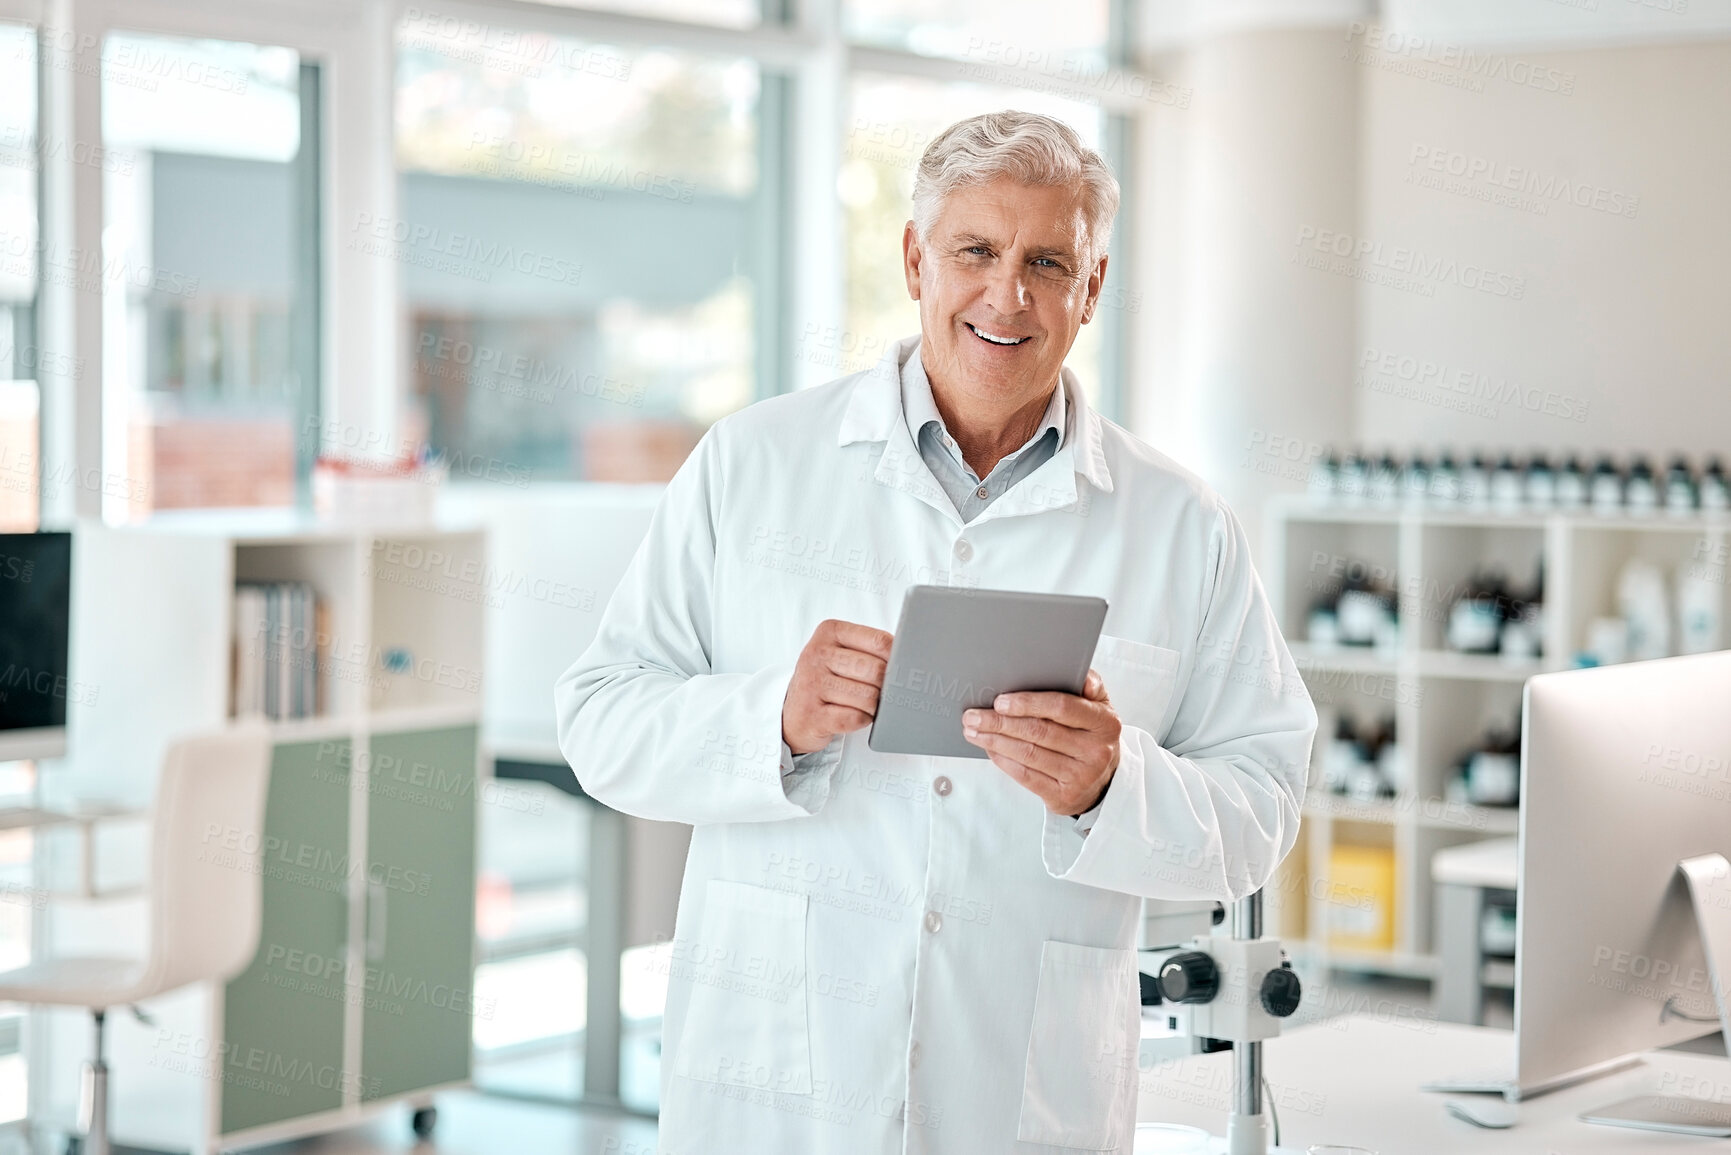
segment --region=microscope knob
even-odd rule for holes
[[[1200,1004],[1210,1002],[1219,990],[1219,972],[1214,960],[1208,954],[1196,951],[1189,951],[1173,955],[1162,965],[1158,979],[1162,995],[1169,1002],[1184,1004]]]
[[[1260,1002],[1265,1011],[1273,1017],[1282,1018],[1292,1015],[1299,1006],[1302,992],[1299,977],[1290,969],[1283,967],[1266,973],[1261,985]]]

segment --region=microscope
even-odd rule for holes
[[[1271,1133],[1263,1099],[1262,1041],[1279,1035],[1280,1021],[1296,1012],[1301,998],[1301,983],[1278,940],[1262,937],[1263,895],[1258,891],[1232,905],[1226,935],[1215,933],[1228,914],[1220,903],[1146,900],[1139,963],[1144,1018],[1162,1018],[1172,1045],[1154,1052],[1167,1057],[1230,1050],[1234,1052],[1234,1089],[1226,1136],[1227,1155],[1270,1155]]]

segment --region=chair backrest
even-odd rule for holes
[[[190,983],[231,978],[253,959],[259,939],[265,808],[272,750],[268,729],[258,722],[175,740],[165,756],[152,815],[151,875],[149,880],[150,942],[143,985],[154,992],[168,991]]]

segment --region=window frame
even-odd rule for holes
[[[322,68],[321,279],[320,422],[327,436],[333,428],[364,444],[394,445],[408,400],[397,335],[400,288],[396,269],[343,246],[344,223],[364,213],[392,214],[397,207],[394,151],[377,147],[394,134],[395,28],[413,4],[406,0],[307,0],[291,8],[265,0],[82,0],[72,9],[72,34],[99,38],[114,30],[271,43],[291,48]],[[760,319],[756,339],[777,342],[778,355],[759,359],[758,397],[817,383],[826,374],[793,364],[791,348],[800,335],[845,323],[843,216],[832,188],[842,158],[847,82],[856,70],[954,81],[955,61],[848,41],[841,32],[840,0],[765,0],[766,19],[755,28],[729,28],[515,0],[450,0],[441,13],[534,32],[751,59],[786,93],[777,125],[781,243],[773,310]],[[81,379],[43,382],[43,471],[50,475],[102,475],[101,297],[45,284],[38,300],[43,343],[70,349],[86,368]],[[100,172],[43,167],[42,234],[54,244],[100,248],[102,209]],[[1133,153],[1154,109],[1116,87],[1102,91],[1079,85],[1073,94],[1105,112],[1123,196],[1113,247],[1114,255],[1131,253],[1130,239],[1143,230],[1130,176],[1137,171]],[[55,67],[56,49],[45,43],[40,136],[100,137],[100,79]],[[1112,323],[1101,395],[1106,416],[1124,422],[1131,406],[1130,368],[1136,362],[1135,335],[1119,316]],[[44,525],[101,514],[99,486],[43,494]],[[1132,37],[1128,0],[1113,0],[1111,59],[1130,78],[1144,80],[1127,64]],[[0,0],[0,15],[47,28],[52,9],[46,0]],[[1132,263],[1120,256],[1112,264],[1119,292],[1141,295]],[[835,253],[831,262],[794,261],[800,252]],[[1007,69],[1003,84],[1019,88],[1014,72]],[[1058,87],[1040,77],[1043,92]]]

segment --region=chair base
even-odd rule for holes
[[[93,1012],[95,1045],[92,1061],[85,1064],[82,1073],[78,1125],[81,1136],[76,1136],[77,1150],[73,1153],[73,1141],[68,1141],[68,1155],[112,1155],[108,1124],[108,1068],[104,1057],[105,1013],[100,1009]]]

